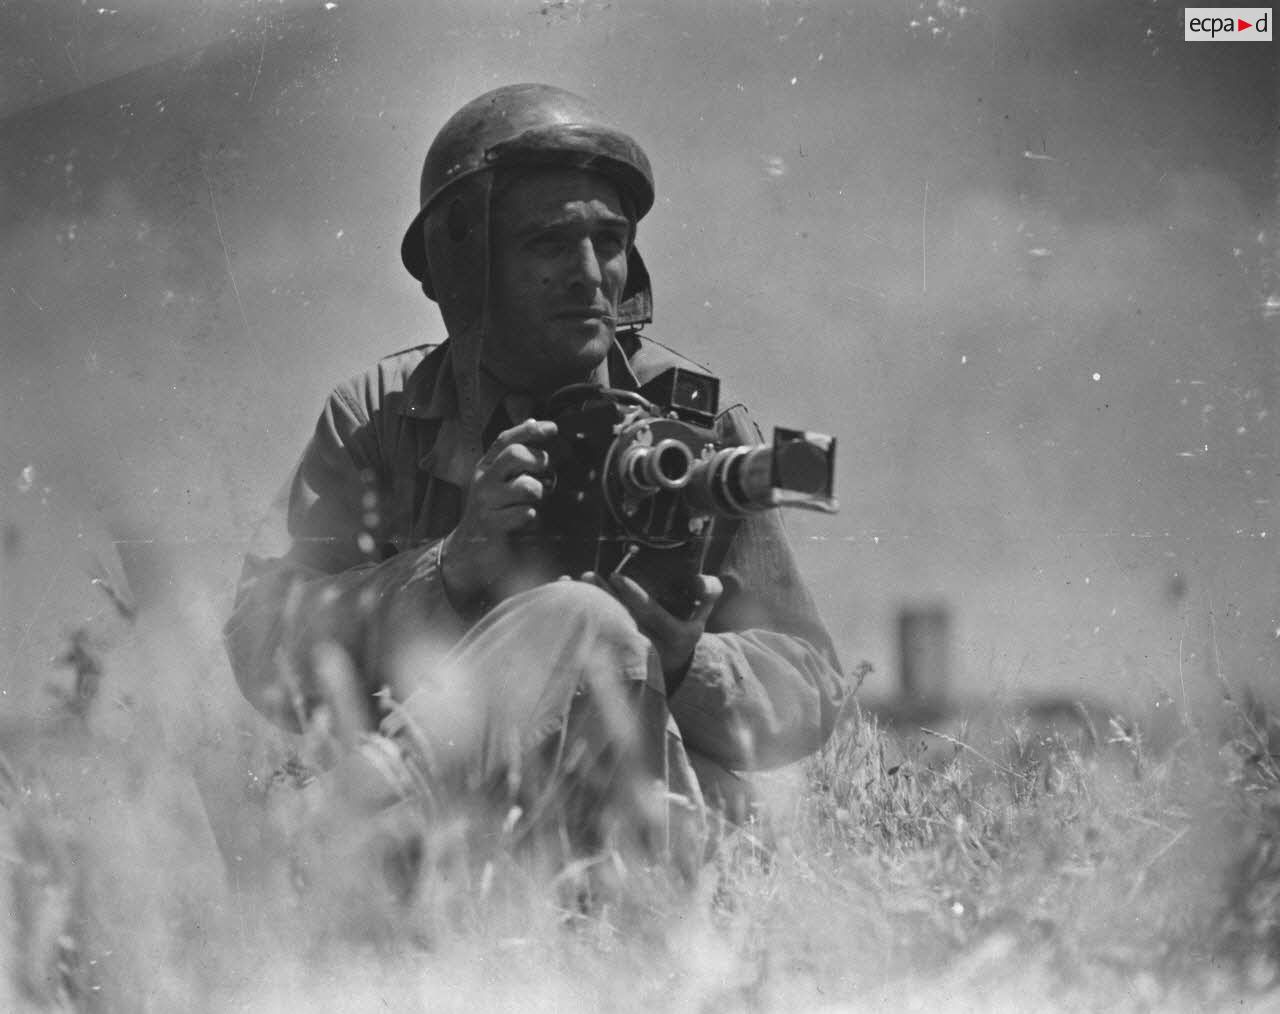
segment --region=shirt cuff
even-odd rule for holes
[[[369,631],[375,640],[371,656],[384,666],[406,649],[417,649],[425,643],[435,646],[450,646],[463,636],[475,621],[474,617],[455,609],[445,590],[440,561],[441,539],[425,547],[404,553],[380,566],[390,570],[371,591],[376,600],[378,616]]]
[[[489,606],[486,600],[468,604],[455,603],[446,586],[443,573],[444,541],[443,537],[428,546],[426,552],[420,553],[411,570],[408,582],[416,586],[418,603],[422,609],[421,615],[432,629],[438,629],[452,636],[460,636],[482,616]]]
[[[482,592],[468,601],[461,600],[456,594],[449,589],[444,577],[445,543],[449,540],[447,535],[434,544],[435,564],[439,582],[445,599],[455,616],[470,624],[479,620],[493,605],[487,593]]]

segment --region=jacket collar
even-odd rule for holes
[[[400,414],[413,418],[438,422],[458,415],[458,397],[454,364],[450,340],[433,347],[411,373],[405,385],[405,396],[399,403]],[[625,331],[616,336],[605,359],[594,371],[592,380],[600,385],[635,390],[641,385],[629,361],[639,348],[639,339],[634,331]],[[498,391],[495,386],[493,408],[502,402],[507,392]]]
[[[424,435],[425,451],[418,460],[419,469],[459,489],[465,487],[481,450],[481,435],[464,433],[459,415],[455,366],[448,340],[431,350],[411,373],[405,384],[405,397],[399,403],[401,414],[420,421],[430,429]],[[616,338],[605,359],[596,367],[592,380],[600,385],[636,390],[639,386],[623,341],[638,342],[633,332],[625,332],[621,338]],[[525,417],[529,410],[526,397],[503,389],[492,379],[481,387],[482,396],[486,402],[486,425],[501,406],[512,419]]]

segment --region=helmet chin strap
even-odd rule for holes
[[[482,175],[476,183],[482,190],[478,203],[481,213],[480,229],[482,235],[481,288],[477,315],[472,315],[460,333],[451,335],[461,434],[464,451],[473,459],[478,459],[483,452],[483,434],[489,419],[483,417],[485,407],[481,387],[481,372],[485,340],[492,326],[492,209],[493,177],[491,173]]]

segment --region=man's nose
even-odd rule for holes
[[[576,246],[572,255],[572,281],[593,287],[598,287],[604,279],[599,257],[592,240],[588,237],[584,237]]]

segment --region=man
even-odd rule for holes
[[[533,549],[553,476],[548,450],[557,426],[542,413],[552,392],[584,380],[632,391],[671,365],[692,365],[638,333],[651,305],[647,273],[635,245],[636,228],[655,198],[649,162],[639,146],[580,97],[545,85],[515,85],[484,94],[455,113],[433,142],[423,167],[420,210],[402,241],[403,262],[443,313],[448,341],[392,356],[332,393],[290,485],[246,564],[226,639],[245,696],[274,721],[298,731],[322,716],[365,728],[333,775],[334,793],[373,809],[414,794],[446,807],[478,800],[522,829],[553,824],[576,853],[602,848],[620,831],[650,841],[670,830],[670,801],[700,815],[705,798],[741,817],[743,771],[787,763],[818,749],[830,733],[846,689],[833,648],[798,575],[774,510],[754,515],[713,536],[714,572],[699,577],[692,614],[676,617],[627,575],[564,574],[553,553]],[[717,419],[717,433],[734,444],[759,440],[740,408]]]

